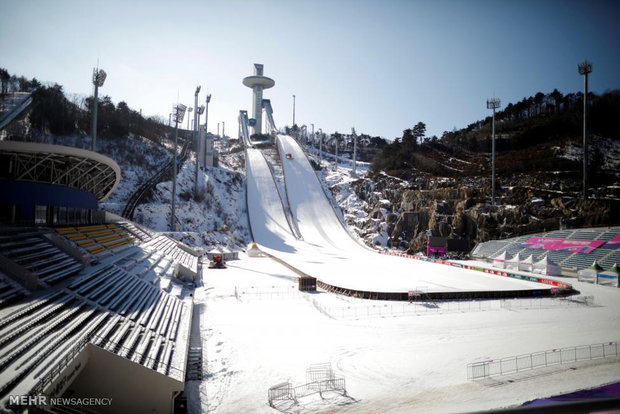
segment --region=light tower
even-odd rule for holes
[[[94,86],[94,96],[93,105],[91,126],[92,130],[91,134],[92,138],[92,152],[96,151],[97,120],[98,98],[98,88],[103,86],[104,83],[107,76],[106,72],[102,69],[94,68],[93,71],[92,82]]]
[[[587,105],[588,83],[588,74],[592,72],[592,64],[586,60],[578,65],[578,70],[580,75],[584,75],[584,94],[583,121],[583,198],[586,199],[587,197],[588,179],[588,175],[587,171],[588,167],[588,158],[587,135]]]
[[[356,128],[352,128],[352,136],[354,143],[353,162],[353,164],[352,177],[356,177],[356,168],[357,148],[357,137],[355,129]]]
[[[252,128],[254,134],[262,134],[262,100],[263,90],[273,87],[275,85],[275,81],[263,75],[263,64],[254,64],[254,75],[246,77],[242,80],[244,85],[253,89],[253,93],[252,116],[255,120],[255,124]]]
[[[209,139],[208,136],[208,109],[211,98],[211,94],[208,94],[206,98],[205,120],[205,139],[206,141],[204,146],[203,163],[203,167],[206,168],[207,164],[207,155],[209,151],[207,148]],[[218,136],[219,134],[219,122],[218,124]]]
[[[487,101],[487,108],[493,110],[492,127],[492,205],[495,205],[496,195],[495,176],[496,178],[496,166],[495,143],[495,113],[496,109],[500,107],[502,102],[497,98],[493,98]]]
[[[175,210],[176,188],[177,162],[177,154],[178,146],[177,142],[178,138],[178,124],[182,122],[187,108],[185,105],[176,103],[178,104],[173,105],[173,119],[175,123],[174,147],[173,158],[173,181],[171,201],[170,231],[175,231]]]
[[[198,171],[199,149],[198,128],[200,116],[204,107],[198,108],[198,96],[202,86],[198,85],[195,92],[194,120],[193,121],[193,132],[194,148],[196,156],[195,169],[195,178],[194,193],[196,197],[198,194]]]

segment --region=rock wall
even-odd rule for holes
[[[370,179],[361,179],[351,184],[356,196],[365,202],[368,216],[365,220],[347,220],[362,237],[381,230],[382,225],[387,235],[387,247],[401,249],[411,253],[426,251],[426,230],[431,229],[436,236],[469,239],[471,249],[478,242],[566,228],[609,226],[620,224],[620,200],[612,198],[582,200],[574,193],[568,193],[531,186],[527,180],[516,180],[519,185],[498,189],[498,205],[492,206],[490,200],[490,187],[488,179],[440,179],[425,177],[409,182],[382,174]]]

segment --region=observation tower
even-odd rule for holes
[[[262,101],[263,89],[267,89],[272,87],[275,85],[275,81],[269,77],[263,76],[263,64],[254,64],[254,75],[243,78],[243,84],[248,87],[252,88],[253,92],[252,117],[255,119],[255,124],[251,125],[253,129],[253,134],[262,134]]]

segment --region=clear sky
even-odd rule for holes
[[[577,73],[577,64],[587,58],[593,65],[589,88],[597,93],[620,87],[620,1],[499,0],[487,1],[461,0],[350,0],[260,1],[214,0],[191,1],[83,0],[0,0],[0,66],[15,74],[61,84],[68,93],[92,94],[91,73],[97,62],[109,74],[99,96],[109,95],[116,104],[122,100],[146,115],[158,115],[167,119],[178,92],[181,103],[192,104],[196,85],[202,85],[200,99],[204,104],[205,92],[213,94],[209,110],[209,130],[215,132],[218,122],[226,121],[226,134],[236,136],[238,110],[251,108],[251,90],[242,85],[242,78],[253,73],[253,63],[264,63],[265,75],[273,78],[277,84],[263,95],[272,101],[277,126],[292,124],[292,95],[296,94],[296,122],[329,131],[350,132],[351,126],[360,132],[392,139],[419,121],[426,122],[428,136],[461,127],[487,116],[486,99],[497,95],[504,105],[542,91],[576,92],[583,89],[583,78]]]

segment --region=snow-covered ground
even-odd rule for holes
[[[620,330],[620,290],[570,281],[581,295],[594,297],[595,306],[549,307],[533,309],[517,306],[502,306],[500,301],[475,302],[479,306],[455,308],[447,303],[419,304],[367,301],[320,292],[313,294],[298,293],[295,273],[269,258],[249,258],[243,254],[240,260],[229,262],[227,270],[203,270],[202,286],[195,290],[194,300],[200,311],[204,380],[188,383],[186,389],[191,413],[277,412],[266,404],[268,387],[287,380],[296,385],[305,383],[305,371],[310,364],[327,362],[346,380],[348,396],[331,393],[306,397],[297,402],[278,402],[277,410],[289,413],[331,412],[362,413],[462,412],[519,405],[529,400],[620,381],[620,360],[609,359],[557,366],[551,370],[538,370],[490,381],[467,381],[467,363],[565,347],[617,341]],[[195,200],[192,195],[195,163],[192,157],[182,166],[177,187],[177,213],[182,231],[171,234],[199,249],[227,246],[241,248],[249,239],[245,199],[245,158],[238,148],[218,141],[221,167],[200,171],[199,181],[205,195]],[[308,272],[348,281],[362,274],[364,255],[376,255],[340,233],[331,235],[331,248],[302,247],[326,239],[307,222],[301,228],[305,240],[296,240],[274,198],[271,210],[251,205],[249,214],[264,225],[280,224],[269,231],[272,251]],[[318,176],[331,187],[337,186],[335,202],[345,207],[345,219],[368,219],[364,204],[351,190],[350,166],[340,164],[337,170],[325,169]],[[168,231],[170,182],[159,183],[152,201],[137,208],[136,220],[158,231]],[[441,285],[441,266],[412,268],[410,260],[385,257],[376,271],[382,276],[399,272],[408,288],[406,277],[422,273],[425,285]],[[134,174],[123,163],[124,180],[114,196],[119,205],[146,174]],[[288,184],[295,216],[302,221],[313,213],[298,202],[306,196],[303,186]],[[363,252],[352,259],[335,253],[332,247],[354,244]],[[330,226],[341,226],[329,203],[329,194],[320,193],[333,217]],[[465,284],[504,282],[492,276],[484,275],[482,280]],[[376,308],[387,309],[392,309],[377,315]],[[381,243],[381,231],[373,236]],[[254,199],[271,195],[256,193]]]
[[[248,230],[245,195],[245,179],[242,173],[233,171],[224,165],[220,168],[210,167],[198,170],[198,185],[200,197],[194,198],[195,168],[195,154],[191,153],[177,176],[176,201],[176,214],[179,226],[178,231],[167,233],[173,237],[190,245],[200,251],[207,251],[214,248],[242,249],[250,239]],[[170,199],[173,181],[165,181],[156,185],[152,201],[138,205],[134,217],[136,221],[158,231],[168,232],[171,212]],[[237,158],[232,155],[224,158],[230,163],[234,163]]]
[[[498,300],[475,302],[470,306],[441,303],[412,304],[361,300],[320,292],[309,294],[296,291],[296,273],[268,258],[249,258],[242,254],[241,260],[229,262],[228,270],[205,270],[202,285],[195,293],[195,300],[201,310],[200,323],[203,343],[204,381],[189,383],[187,389],[191,412],[275,412],[267,403],[268,387],[287,381],[295,386],[304,384],[306,370],[311,364],[328,362],[346,380],[348,396],[329,393],[305,397],[296,402],[278,402],[275,409],[289,413],[330,412],[370,413],[461,412],[513,406],[535,399],[618,381],[620,377],[620,358],[563,365],[485,381],[467,381],[467,363],[566,347],[616,341],[620,326],[620,290],[573,282],[582,295],[593,297],[595,306],[568,306],[550,299],[552,306],[505,306]],[[283,140],[284,152],[292,154],[292,160],[282,160],[292,210],[304,238],[296,239],[287,223],[274,181],[262,155],[253,149],[248,151],[248,185],[249,215],[255,237],[269,252],[319,278],[362,286],[384,286],[395,274],[411,281],[422,277],[427,284],[438,287],[444,284],[442,267],[411,260],[384,260],[358,244],[342,229],[324,194],[311,184],[308,169],[300,170],[295,160],[304,156]],[[485,280],[473,281],[473,275],[458,272],[465,286],[479,283],[490,288],[506,279],[487,275]],[[373,261],[381,262],[383,269],[369,269]],[[384,309],[391,308],[378,317],[375,307]]]
[[[204,272],[203,285],[195,293],[195,301],[202,310],[200,320],[202,336],[205,380],[188,384],[191,412],[227,413],[242,412],[270,413],[276,411],[267,405],[267,389],[286,380],[297,386],[305,383],[306,368],[311,364],[330,362],[337,375],[345,378],[348,397],[330,393],[302,398],[297,404],[281,402],[277,406],[281,412],[294,413],[328,412],[349,413],[427,413],[464,412],[520,405],[530,400],[593,387],[620,380],[620,359],[609,359],[563,365],[485,381],[467,381],[467,363],[559,348],[615,341],[620,331],[620,290],[611,288],[574,282],[581,294],[593,296],[596,305],[537,309],[499,307],[499,301],[486,301],[489,310],[429,313],[424,312],[375,318],[342,319],[325,315],[318,306],[341,307],[383,305],[387,302],[370,302],[324,293],[306,294],[296,291],[295,273],[268,258],[249,258],[243,255],[240,260],[230,262],[227,270],[208,270]]]
[[[283,206],[269,168],[258,150],[248,149],[247,172],[249,214],[254,239],[266,251],[305,273],[316,277],[321,281],[336,287],[371,292],[406,292],[416,290],[432,292],[544,289],[549,287],[535,283],[514,279],[490,277],[480,272],[383,255],[362,246],[344,227],[330,203],[313,169],[298,144],[290,137],[278,136],[278,144],[281,154],[291,154],[282,159],[282,163],[289,201],[293,217],[303,238],[298,240],[287,223]]]

